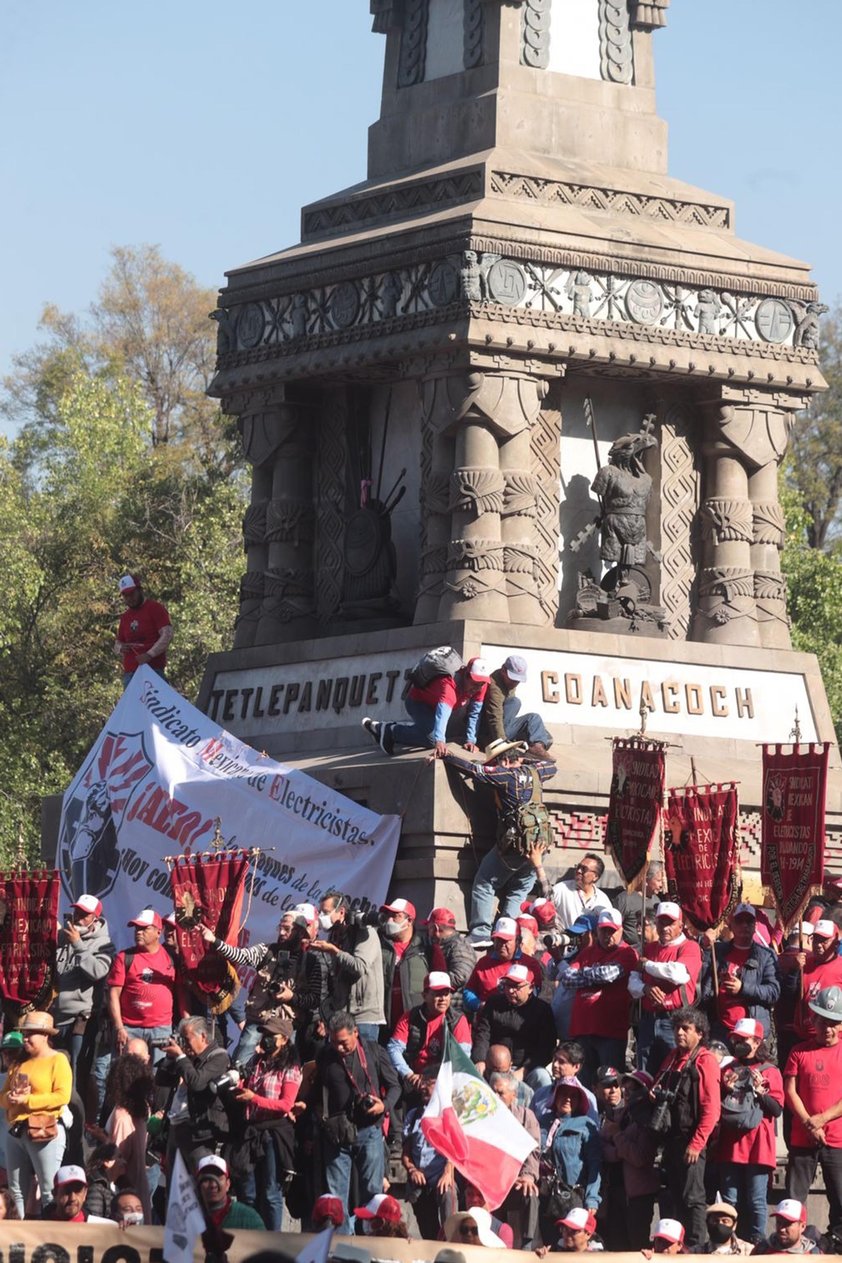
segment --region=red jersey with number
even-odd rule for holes
[[[842,1040],[832,1047],[816,1047],[813,1042],[797,1045],[791,1052],[784,1069],[784,1080],[794,1077],[796,1091],[810,1117],[820,1113],[839,1102],[842,1080]],[[793,1113],[790,1147],[816,1148],[816,1140]],[[827,1147],[842,1148],[842,1116],[824,1124]]]
[[[172,957],[162,945],[154,953],[130,949],[117,954],[108,977],[109,986],[121,986],[120,1011],[125,1027],[172,1027],[173,1020],[176,971]]]
[[[133,646],[122,657],[124,672],[133,672],[138,668],[137,655],[147,652],[156,642],[163,628],[170,625],[171,621],[167,610],[162,604],[146,597],[136,609],[126,608],[120,619],[117,638],[120,643]],[[156,667],[166,667],[166,650],[152,660]]]
[[[636,950],[623,942],[607,951],[595,943],[580,952],[568,971],[568,975],[585,970],[590,967],[615,966],[621,970],[616,980],[601,983],[595,979],[593,986],[580,987],[575,989],[569,1031],[570,1037],[594,1036],[625,1039],[629,1025],[630,998],[627,978],[639,959]]]

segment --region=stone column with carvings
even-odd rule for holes
[[[480,409],[470,408],[461,421],[455,435],[455,467],[451,476],[450,510],[451,518],[444,591],[439,604],[440,618],[473,618],[504,622],[508,617],[504,572],[504,549],[501,533],[501,514],[503,506],[503,476],[499,466],[498,442]]]
[[[253,641],[255,645],[274,643],[310,632],[314,613],[314,577],[313,554],[314,529],[313,482],[313,422],[308,410],[301,405],[286,402],[273,418],[279,442],[272,469],[271,495],[266,506],[267,565],[264,578],[264,593],[261,614]]]
[[[761,645],[771,648],[792,648],[786,602],[786,581],[781,571],[780,556],[785,537],[784,513],[778,499],[778,462],[774,461],[753,473],[749,479],[749,493],[751,500],[753,529],[751,557],[754,574],[755,596]]]
[[[703,545],[703,567],[700,575],[694,639],[710,643],[756,645],[760,643],[754,597],[754,583],[750,552],[752,533],[751,506],[748,496],[748,483],[746,469],[738,454],[725,443],[711,436],[704,445],[706,497],[701,506]],[[715,419],[708,431],[717,429]]]
[[[540,625],[549,621],[542,602],[536,523],[539,487],[537,478],[532,471],[532,430],[524,430],[501,446],[500,461],[503,478],[503,501],[501,534],[504,546],[504,568],[509,620],[514,623]]]

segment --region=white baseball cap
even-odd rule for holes
[[[596,1218],[594,1212],[583,1207],[576,1207],[569,1210],[566,1216],[556,1221],[558,1225],[562,1225],[575,1230],[586,1230],[592,1234],[596,1228]]]
[[[83,911],[87,914],[101,915],[102,911],[102,902],[94,896],[90,894],[81,894],[72,906]]]
[[[500,981],[510,981],[515,982],[520,985],[531,981],[531,976],[527,967],[521,964],[512,964]]]
[[[77,1165],[68,1165],[59,1168],[54,1178],[54,1189],[63,1185],[73,1183],[79,1183],[87,1187],[88,1183],[88,1179],[85,1170],[81,1167]]]
[[[293,915],[297,921],[304,922],[310,924],[318,919],[318,911],[312,903],[303,903],[295,906],[292,910]]]
[[[762,1023],[755,1019],[746,1017],[738,1020],[733,1029],[732,1034],[738,1036],[746,1036],[761,1039],[764,1037],[764,1029]]]
[[[813,928],[814,937],[829,938],[836,936],[839,932],[839,928],[836,923],[828,919],[820,919],[815,924]]]
[[[423,984],[423,990],[442,991],[452,992],[454,988],[449,973],[442,971],[433,971],[426,975]]]
[[[196,1169],[198,1175],[204,1171],[211,1170],[217,1171],[225,1175],[229,1174],[227,1162],[222,1157],[211,1154],[204,1157],[200,1160]]]
[[[807,1220],[807,1215],[806,1208],[799,1200],[789,1198],[781,1201],[774,1209],[772,1213],[775,1217],[779,1217],[791,1222],[800,1222],[806,1224]]]
[[[615,929],[622,928],[623,922],[621,912],[612,906],[611,908],[604,908],[600,910],[597,923],[598,927],[605,925],[610,926]]]
[[[135,590],[140,586],[136,578],[130,574],[126,574],[119,579],[118,587],[121,594]]]
[[[512,918],[506,917],[499,917],[495,923],[492,932],[491,938],[500,938],[506,940],[516,939],[518,932],[517,922]]]
[[[746,915],[756,920],[757,918],[757,911],[754,906],[747,902],[741,902],[736,907],[733,913],[733,918]]]
[[[673,921],[680,920],[682,916],[681,908],[677,903],[669,901],[662,901],[657,906],[655,910],[655,915],[656,919],[665,918]],[[672,1220],[663,1222],[677,1222]]]
[[[679,1221],[669,1218],[662,1218],[657,1223],[653,1238],[661,1238],[674,1243],[683,1243],[685,1232],[684,1226]]]

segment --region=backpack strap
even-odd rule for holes
[[[529,770],[532,780],[532,796],[529,803],[534,803],[539,805],[543,804],[543,790],[541,780],[536,768],[530,764]]]

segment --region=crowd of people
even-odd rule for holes
[[[338,890],[283,914],[274,943],[235,948],[202,927],[208,950],[255,975],[244,1007],[224,1023],[201,1012],[180,970],[172,920],[147,907],[132,920],[134,947],[116,952],[100,900],[83,893],[60,931],[52,1009],[30,1012],[2,1040],[6,1215],[129,1225],[164,1221],[167,1175],[179,1150],[193,1174],[210,1225],[277,1230],[299,1220],[306,1231],[331,1221],[342,1232],[406,1235],[538,1250],[746,1253],[834,1251],[842,1219],[842,902],[842,881],[830,876],[794,934],[782,942],[760,908],[739,903],[715,943],[686,923],[679,905],[663,895],[661,866],[652,864],[640,894],[605,889],[603,860],[588,853],[568,877],[550,886],[533,852],[533,890],[515,916],[497,915],[485,950],[478,952],[444,906],[421,918],[410,901],[398,897],[367,918]],[[420,1123],[441,1063],[446,1030],[536,1143],[502,1207],[491,1207],[426,1137]],[[806,1218],[807,1197],[821,1166],[830,1224],[823,1238]],[[784,1196],[770,1208],[770,1182],[781,1153],[786,1161]]]

